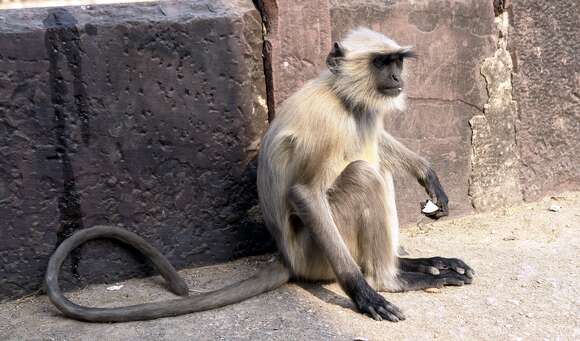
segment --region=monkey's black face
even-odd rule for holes
[[[395,54],[377,54],[372,60],[372,67],[376,76],[376,86],[379,93],[389,97],[396,97],[404,90],[404,82],[402,78],[403,62],[405,55],[401,53],[397,53]]]

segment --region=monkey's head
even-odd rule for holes
[[[399,45],[394,41],[384,35],[365,28],[359,28],[352,31],[340,42],[335,42],[332,49],[327,58],[326,63],[333,76],[335,90],[340,97],[352,104],[365,106],[371,109],[383,110],[391,105],[395,107],[400,108],[404,106],[404,95],[405,84],[403,68],[404,59],[415,56],[411,47]]]

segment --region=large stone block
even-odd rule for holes
[[[390,1],[370,0],[353,2],[345,0],[331,0],[332,38],[337,41],[349,30],[358,26],[365,26],[384,33],[402,44],[415,46],[419,58],[408,62],[409,77],[407,89],[409,96],[409,110],[403,114],[397,114],[386,118],[386,129],[409,147],[432,161],[450,198],[450,210],[452,215],[470,212],[473,206],[468,195],[471,165],[471,131],[469,120],[475,115],[481,114],[487,100],[486,85],[480,73],[480,65],[483,60],[494,53],[497,33],[494,24],[493,1],[464,0],[448,1]],[[426,195],[413,178],[399,177],[396,181],[399,212],[403,223],[414,221],[419,217],[419,201],[424,200]]]
[[[550,1],[532,0],[513,0],[510,11],[512,23],[508,48],[517,61],[514,66],[513,87],[514,97],[518,104],[517,144],[521,158],[521,168],[520,179],[525,200],[535,200],[547,194],[580,188],[580,58],[579,54],[580,48],[580,7],[575,0]]]
[[[178,267],[222,261],[271,249],[273,245],[264,227],[250,219],[247,212],[258,203],[255,187],[255,158],[260,139],[267,125],[266,95],[262,59],[262,25],[260,16],[250,0],[182,1],[80,8],[0,11],[0,300],[39,290],[49,256],[57,244],[76,230],[98,224],[122,225],[146,238]],[[69,284],[118,279],[124,277],[150,274],[149,266],[141,266],[132,253],[109,242],[93,242],[74,253],[64,280]]]

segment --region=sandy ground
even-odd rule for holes
[[[352,304],[335,284],[290,284],[242,303],[211,311],[151,321],[116,324],[94,324],[77,322],[65,318],[50,304],[45,296],[27,298],[0,305],[0,340],[356,340],[580,340],[580,275],[578,257],[580,253],[580,193],[566,193],[543,201],[489,213],[431,223],[422,223],[402,231],[402,243],[412,256],[460,256],[477,270],[476,281],[470,286],[446,288],[438,293],[416,292],[384,295],[406,312],[407,320],[399,323],[377,322],[355,312]],[[105,290],[110,285],[95,285],[69,295],[76,302],[101,306],[115,306],[118,302],[133,303],[172,298],[163,287],[158,277],[119,283],[124,285],[118,292]],[[181,271],[193,292],[212,289],[248,276],[268,257],[264,256],[245,259],[222,265]],[[553,204],[561,205],[561,212],[551,212],[547,209]]]

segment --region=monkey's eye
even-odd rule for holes
[[[402,67],[404,59],[404,57],[400,55],[399,55],[396,60],[396,63],[401,67]]]
[[[383,56],[378,56],[374,58],[373,58],[372,62],[375,67],[379,69],[383,68],[385,66],[386,62],[386,58]]]

